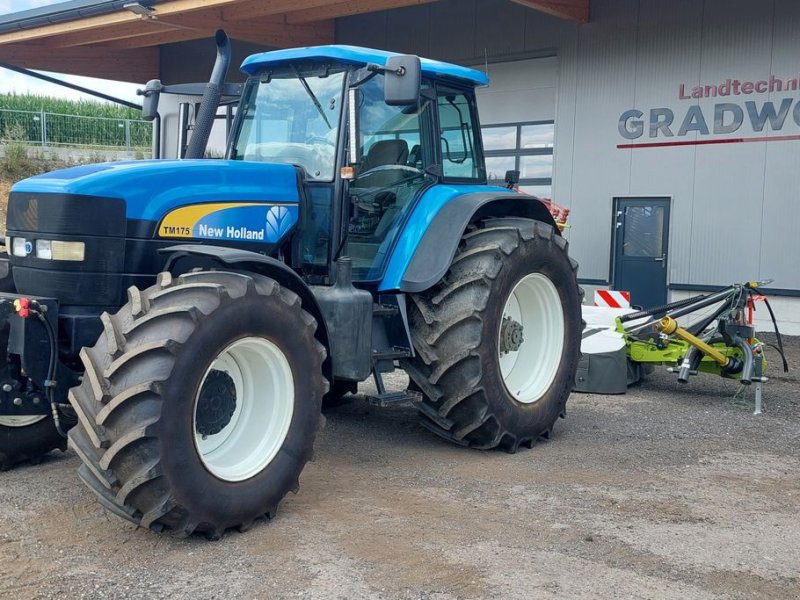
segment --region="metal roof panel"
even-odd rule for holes
[[[346,45],[328,45],[322,46],[278,50],[255,54],[245,59],[241,66],[241,70],[247,74],[251,75],[269,66],[279,66],[302,60],[331,60],[347,64],[364,65],[371,63],[385,66],[388,58],[399,55],[398,53]],[[487,74],[477,70],[453,64],[421,58],[422,73],[433,78],[449,77],[470,83],[479,86],[488,85],[489,81]]]

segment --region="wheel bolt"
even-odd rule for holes
[[[2,390],[7,393],[11,391],[13,388],[11,384],[7,383],[6,383],[2,385]]]
[[[34,397],[32,400],[33,404],[36,405],[40,404],[41,400],[39,397]]]
[[[13,399],[13,404],[16,406],[21,406],[23,402],[22,398],[18,397]]]

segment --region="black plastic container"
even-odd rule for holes
[[[319,304],[327,325],[333,374],[336,379],[362,381],[368,378],[371,372],[373,298],[369,292],[355,288],[352,284],[352,260],[348,257],[342,257],[336,263],[336,280],[333,286],[312,286],[311,288]]]

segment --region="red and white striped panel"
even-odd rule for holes
[[[595,306],[616,308],[630,308],[630,292],[626,291],[602,290],[596,290],[594,296],[594,302]]]

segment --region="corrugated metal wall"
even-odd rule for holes
[[[571,202],[574,210],[573,248],[582,264],[584,277],[607,279],[609,263],[597,254],[598,247],[611,250],[610,219],[606,234],[583,236],[579,233],[599,221],[613,196],[665,195],[673,198],[669,279],[671,284],[720,285],[747,278],[775,277],[776,288],[800,289],[800,241],[796,233],[800,220],[796,204],[800,196],[800,141],[744,143],[628,150],[616,150],[615,145],[624,141],[617,131],[618,118],[626,109],[639,108],[647,116],[650,109],[665,107],[674,110],[677,128],[690,106],[699,104],[712,130],[716,103],[735,102],[743,108],[745,122],[739,134],[743,137],[774,136],[800,133],[790,113],[781,131],[752,131],[745,102],[754,101],[759,111],[765,101],[773,101],[777,108],[784,98],[800,98],[798,91],[686,100],[679,99],[679,86],[717,84],[730,78],[749,81],[798,76],[796,43],[800,36],[800,3],[787,0],[593,0],[593,23],[579,28],[577,103]],[[720,139],[727,136],[700,136],[695,131],[680,140]]]
[[[650,149],[617,149],[618,144],[627,142],[617,130],[622,112],[637,107],[647,115],[651,108],[671,108],[675,114],[675,134],[689,107],[699,103],[712,130],[716,102],[738,102],[745,113],[741,137],[800,134],[791,112],[782,131],[753,133],[744,101],[780,103],[786,97],[800,98],[800,91],[697,100],[678,99],[679,85],[717,84],[729,78],[750,81],[798,76],[797,45],[800,35],[800,1],[790,0],[592,0],[592,22],[581,26],[544,15],[506,0],[444,0],[437,3],[343,19],[337,25],[337,41],[412,52],[471,65],[517,60],[558,54],[559,73],[557,93],[554,198],[572,207],[571,247],[585,279],[608,280],[611,249],[611,204],[615,196],[670,196],[673,200],[668,278],[671,284],[722,285],[741,279],[774,277],[776,288],[800,290],[800,209],[800,141],[671,147]],[[690,141],[705,137],[692,132],[675,140]],[[650,140],[647,127],[640,142],[666,140]]]

